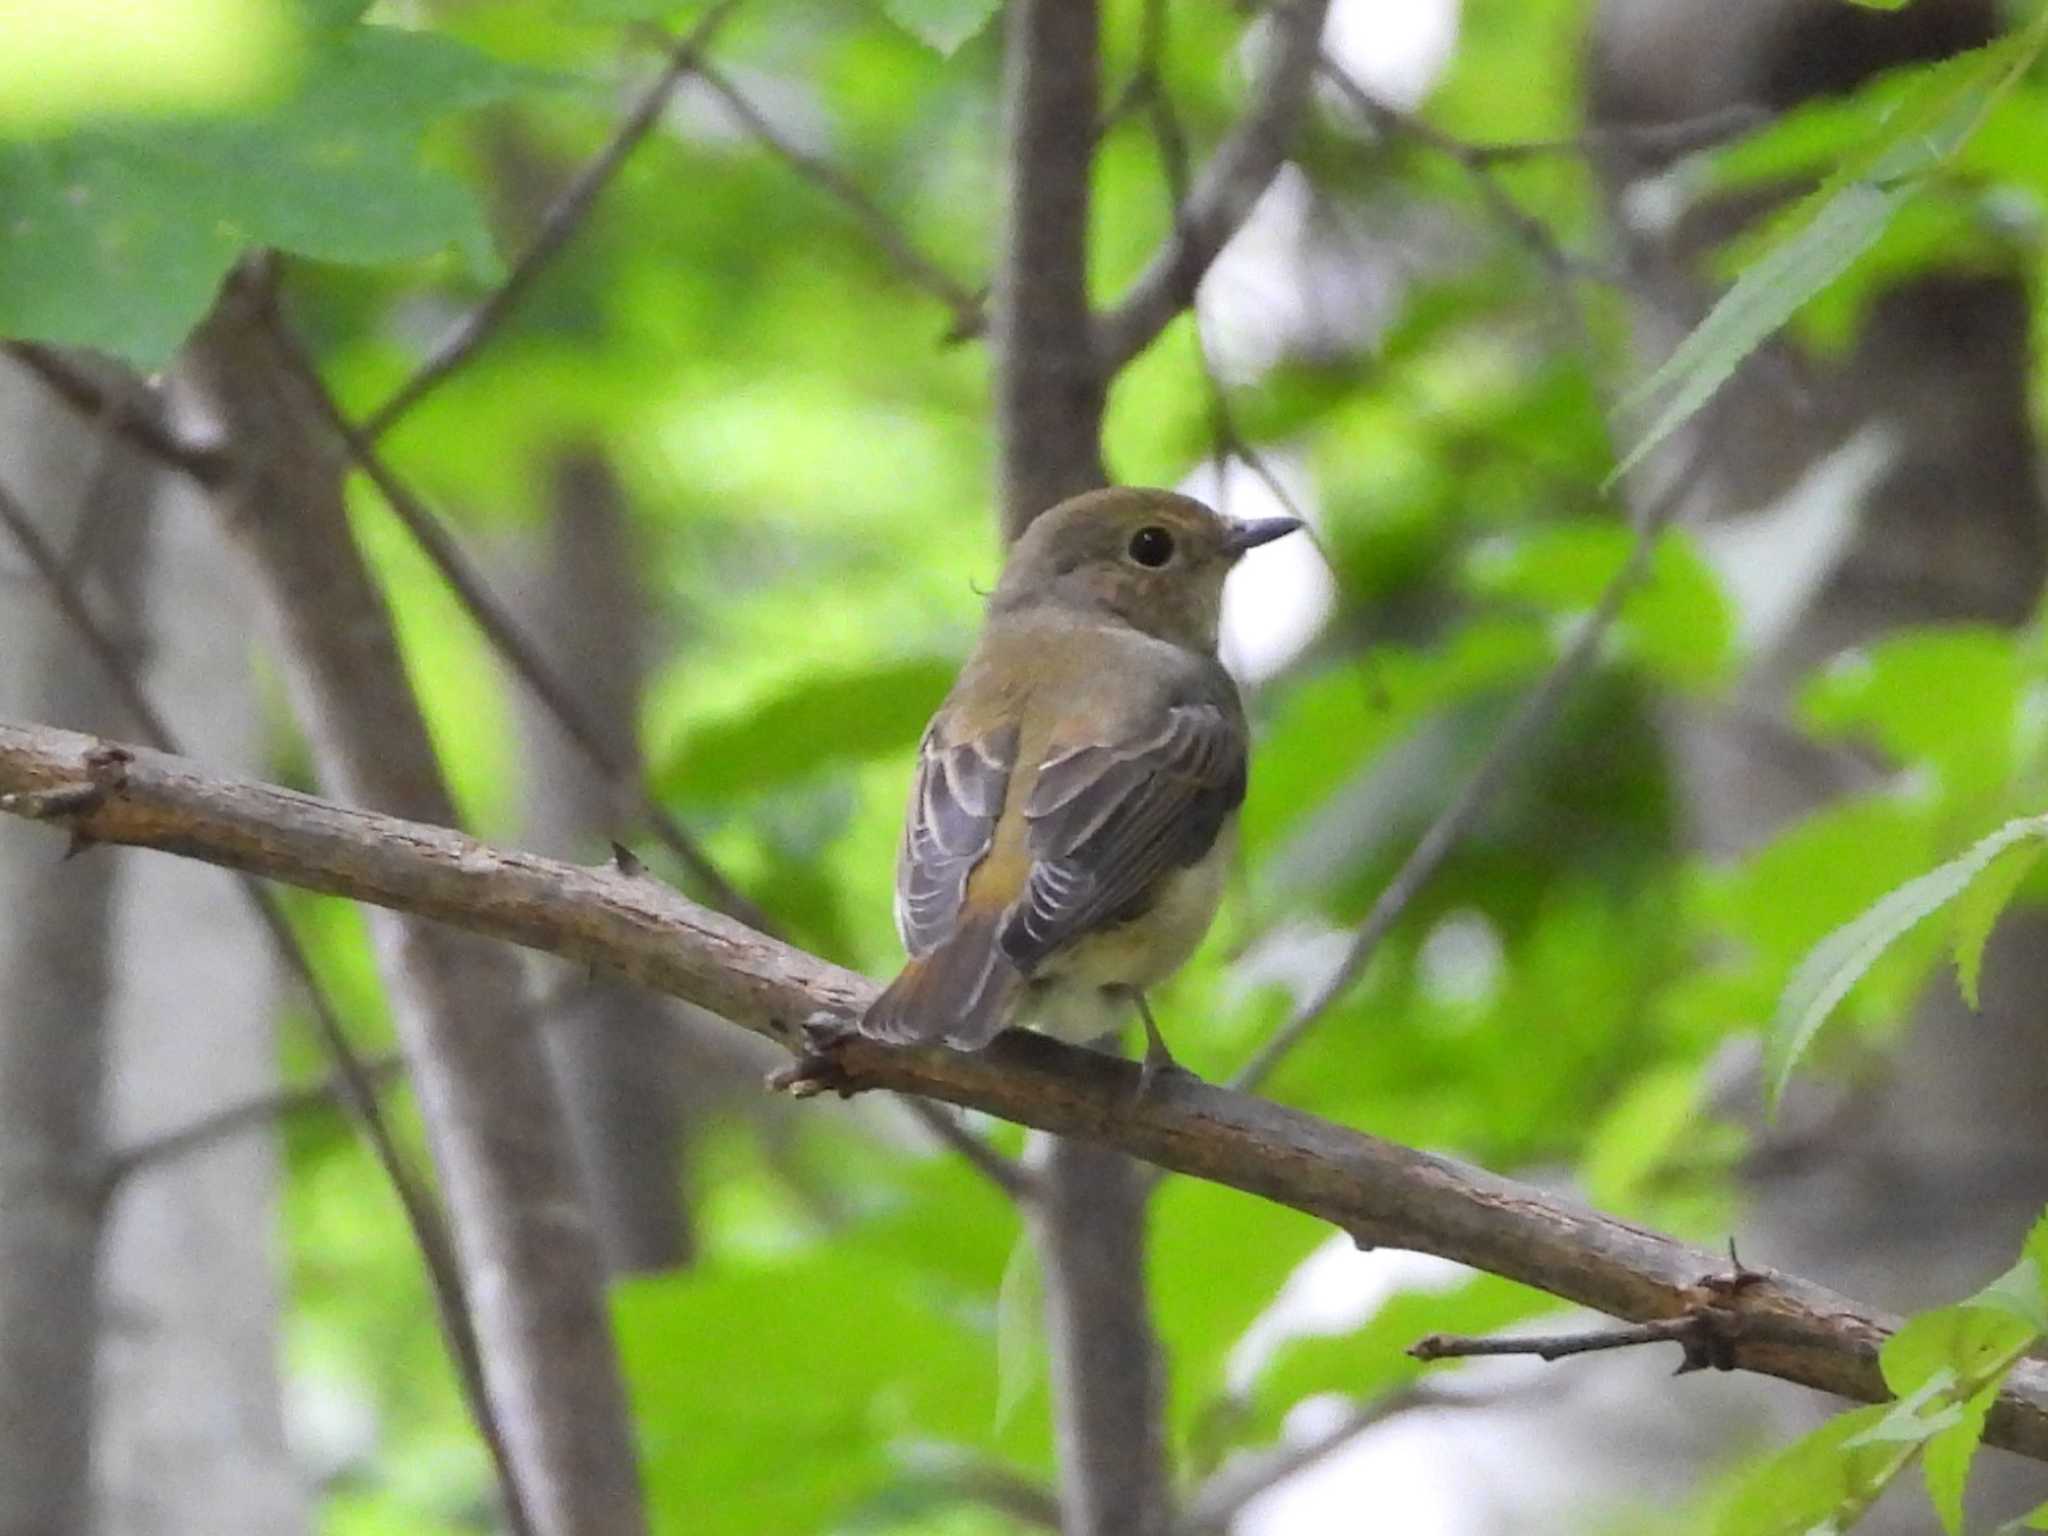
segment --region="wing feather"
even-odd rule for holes
[[[1018,730],[1011,725],[983,737],[944,745],[937,720],[922,740],[899,859],[895,914],[899,935],[912,959],[924,956],[940,945],[958,925],[968,879],[993,842],[1018,747]]]
[[[1070,939],[1128,918],[1163,876],[1202,859],[1245,792],[1245,756],[1240,716],[1212,701],[1168,707],[1152,729],[1119,743],[1073,747],[1052,755],[1041,766],[1025,807],[1033,872],[1001,931],[1002,950],[1025,971]]]

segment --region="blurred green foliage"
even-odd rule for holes
[[[605,454],[625,485],[656,651],[643,717],[655,787],[795,937],[874,975],[892,968],[891,872],[912,743],[968,643],[995,572],[987,354],[898,273],[843,209],[687,92],[497,339],[389,434],[390,456],[480,548],[519,550],[545,518],[551,464],[568,449]],[[1671,699],[1720,704],[1742,659],[1729,602],[1699,551],[1673,534],[1563,718],[1270,1092],[1323,1116],[1507,1170],[1570,1170],[1600,1203],[1699,1238],[1724,1232],[1743,1131],[1718,1121],[1703,1085],[1718,1048],[1761,1028],[1799,957],[1874,901],[2040,801],[2048,654],[2039,629],[1908,631],[1806,685],[1804,727],[1881,755],[1886,775],[1739,862],[1686,858],[1655,720]],[[1614,469],[1597,364],[1557,335],[1553,274],[1491,219],[1469,176],[1423,146],[1370,142],[1324,101],[1302,153],[1319,186],[1311,230],[1456,252],[1411,266],[1370,338],[1229,385],[1237,429],[1312,481],[1338,604],[1319,640],[1250,701],[1259,736],[1237,885],[1209,946],[1156,1004],[1188,1065],[1227,1074],[1277,1022],[1591,608],[1630,547],[1601,492]],[[505,143],[562,177],[600,146],[652,61],[640,23],[688,24],[706,8],[657,0],[520,0],[377,7],[311,2],[297,83],[265,107],[168,124],[107,111],[62,133],[0,145],[0,200],[36,227],[0,244],[0,332],[101,345],[151,367],[170,354],[242,249],[284,249],[289,304],[354,412],[377,406],[518,247],[536,212],[496,186]],[[1003,1517],[959,1508],[960,1475],[993,1467],[1044,1483],[1051,1455],[1042,1394],[998,1420],[998,1300],[1016,1215],[955,1162],[889,1149],[861,1120],[811,1114],[766,1136],[738,1113],[702,1131],[693,1192],[702,1254],[690,1271],[622,1285],[615,1314],[663,1531],[1001,1533]],[[989,0],[759,1],[725,23],[715,57],[969,291],[984,286],[996,223],[997,45]],[[348,1137],[309,1121],[289,1135],[290,1364],[307,1393],[370,1406],[377,1433],[337,1457],[325,1526],[348,1536],[476,1529],[490,1491],[394,1203]],[[1170,1361],[1170,1431],[1190,1477],[1274,1436],[1311,1397],[1372,1398],[1414,1378],[1403,1347],[1426,1331],[1481,1331],[1534,1315],[1543,1298],[1490,1278],[1398,1295],[1346,1332],[1289,1338],[1244,1365],[1240,1345],[1326,1231],[1300,1215],[1213,1186],[1168,1180],[1152,1209],[1151,1290]],[[1920,201],[1804,270],[1843,280],[1772,288],[1768,314],[1844,315],[1879,282],[1955,248],[1911,209],[1997,225],[1996,256],[2037,270],[2045,105],[2030,81],[1996,95],[1960,65],[1981,113],[1909,167]],[[413,674],[466,813],[484,834],[516,840],[524,770],[509,685],[431,574],[360,485],[360,529],[395,603]],[[1428,120],[1477,142],[1569,136],[1577,124],[1578,0],[1473,0]],[[1121,379],[1110,403],[1108,456],[1120,478],[1177,482],[1211,452],[1216,405],[1184,319]],[[1799,112],[1718,160],[1727,183],[1884,172],[1900,102],[1926,73]],[[1724,1532],[1775,1531],[1790,1488],[1825,1515],[1902,1444],[1883,1406],[1840,1419],[1733,1494]],[[1172,227],[1160,155],[1136,117],[1104,137],[1096,187],[1095,282],[1112,297]],[[1240,16],[1224,3],[1174,5],[1160,76],[1197,155],[1216,143],[1245,95]],[[1947,1333],[1925,1359],[1886,1358],[1913,1410],[1932,1478],[1954,1478],[1988,1368]],[[1845,1037],[1886,1038],[1941,958],[1943,935],[1926,926],[1885,950],[1839,999]],[[1597,200],[1586,164],[1567,153],[1504,162],[1500,183],[1571,248],[1593,241]],[[352,1020],[382,1016],[360,917],[309,897],[293,910]],[[1139,64],[1142,0],[1113,0],[1106,41],[1112,95]],[[1695,387],[1735,364],[1752,336],[1703,343]],[[1616,332],[1617,301],[1587,293],[1596,336]]]

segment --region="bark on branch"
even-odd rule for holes
[[[1676,1318],[1709,1304],[1727,1313],[1730,1364],[1866,1402],[1887,1399],[1876,1352],[1898,1321],[1809,1282],[1768,1270],[1729,1295],[1725,1258],[1450,1159],[1392,1144],[1224,1087],[1178,1083],[1139,1099],[1134,1064],[1014,1031],[983,1052],[894,1048],[852,1037],[835,1045],[828,1066],[847,1089],[886,1088],[948,1101],[1062,1135],[1083,1137],[1176,1171],[1240,1189],[1328,1220],[1364,1244],[1409,1248],[1472,1265],[1628,1321]],[[615,970],[799,1051],[811,1015],[853,1016],[873,997],[872,982],[700,907],[644,875],[570,865],[488,846],[455,831],[348,808],[273,786],[212,776],[184,760],[47,727],[0,723],[0,810],[26,815],[58,806],[65,829],[93,841],[155,848],[453,924],[489,936]],[[1987,1441],[2048,1462],[2048,1363],[2026,1361],[2012,1375],[1990,1417]]]

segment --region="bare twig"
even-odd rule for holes
[[[497,653],[601,773],[611,782],[717,904],[759,928],[771,926],[766,914],[729,883],[694,838],[647,792],[636,765],[626,760],[593,721],[441,521],[394,472],[362,430],[348,421],[296,337],[274,315],[268,331],[283,369],[300,385],[308,403],[346,448],[352,460],[366,474]]]
[[[494,1460],[511,1525],[522,1535],[530,1530],[485,1381],[476,1333],[453,1247],[437,1206],[408,1163],[378,1103],[373,1072],[354,1047],[299,938],[272,892],[252,877],[238,881],[280,959],[303,991],[324,1048],[335,1064],[337,1098],[354,1119],[393,1190],[418,1249],[470,1411]],[[133,675],[118,645],[97,621],[59,557],[12,495],[0,486],[0,519],[41,577],[58,608],[109,681],[145,739],[162,752],[180,751],[173,733]]]
[[[602,149],[577,173],[543,215],[535,235],[499,285],[447,330],[418,369],[364,420],[360,430],[365,441],[373,443],[471,357],[499,329],[549,262],[579,229],[595,203],[635,149],[659,121],[663,111],[680,84],[703,64],[702,53],[738,4],[738,0],[720,0],[706,12],[687,35],[670,48],[669,62],[633,105]]]
[[[1144,350],[1192,301],[1203,275],[1278,173],[1294,135],[1321,53],[1320,40],[1329,0],[1279,0],[1269,11],[1271,58],[1241,119],[1200,173],[1176,216],[1174,233],[1133,283],[1123,300],[1096,325],[1095,352],[1106,375]]]
[[[1678,158],[1738,137],[1771,120],[1773,114],[1770,108],[1758,103],[1739,103],[1690,117],[1663,121],[1605,124],[1565,138],[1533,141],[1464,144],[1464,154],[1476,165],[1491,165],[1547,157],[1579,157],[1589,159],[1624,157],[1654,163]]]
[[[1447,807],[1428,828],[1362,920],[1340,965],[1234,1075],[1231,1086],[1249,1091],[1262,1084],[1279,1064],[1315,1027],[1364,970],[1388,934],[1529,753],[1594,660],[1628,598],[1646,577],[1660,537],[1691,491],[1692,471],[1704,457],[1704,442],[1639,519],[1631,551],[1552,668],[1531,691]]]
[[[1619,284],[1619,275],[1566,251],[1544,223],[1523,209],[1491,172],[1494,156],[1434,127],[1424,119],[1404,114],[1372,97],[1335,59],[1325,53],[1319,62],[1323,73],[1371,128],[1385,136],[1408,139],[1450,159],[1466,173],[1468,180],[1494,217],[1553,274]]]
[[[247,1131],[271,1127],[280,1120],[313,1108],[339,1108],[344,1102],[349,1087],[345,1075],[337,1071],[322,1081],[284,1087],[222,1107],[187,1124],[135,1142],[106,1154],[103,1178],[111,1191],[136,1172],[187,1156]],[[362,1060],[364,1074],[374,1080],[385,1080],[403,1073],[403,1058],[391,1053]]]
[[[1458,1395],[1413,1383],[1353,1407],[1330,1426],[1297,1442],[1284,1442],[1264,1453],[1243,1456],[1226,1463],[1193,1493],[1179,1529],[1182,1536],[1226,1536],[1234,1520],[1251,1502],[1332,1456],[1370,1430],[1394,1418],[1416,1411],[1484,1406],[1496,1399],[1473,1395]]]
[[[218,485],[228,472],[229,457],[224,443],[192,441],[176,435],[156,413],[135,408],[132,402],[116,397],[68,363],[58,352],[35,343],[7,340],[0,349],[34,375],[49,390],[82,414],[107,423],[112,431],[159,462],[177,470],[202,486]]]
[[[1709,1328],[1701,1314],[1655,1320],[1613,1328],[1587,1330],[1569,1334],[1470,1336],[1435,1334],[1424,1337],[1408,1348],[1408,1354],[1419,1361],[1432,1361],[1470,1357],[1531,1356],[1549,1362],[1579,1354],[1614,1350],[1661,1342],[1677,1342],[1686,1345],[1689,1359]]]
[[[987,326],[983,297],[973,292],[923,254],[866,191],[830,161],[808,152],[781,133],[727,77],[707,63],[699,63],[697,75],[720,100],[745,132],[785,163],[800,177],[846,208],[891,265],[909,284],[933,296],[949,310],[954,320],[946,340],[957,341],[979,336]]]
[[[1417,1249],[1520,1281],[1628,1322],[1672,1318],[1701,1303],[1703,1281],[1727,1274],[1728,1259],[1443,1157],[1398,1146],[1224,1087],[1179,1081],[1140,1097],[1135,1064],[1014,1030],[979,1052],[885,1046],[851,1034],[805,1030],[808,1018],[856,1018],[876,995],[870,981],[751,931],[650,880],[493,848],[446,828],[356,810],[287,790],[215,776],[184,760],[67,731],[0,723],[0,810],[21,814],[43,791],[92,783],[102,792],[60,823],[94,842],[154,847],[425,917],[622,973],[808,1055],[793,1074],[800,1085],[916,1092],[1066,1136],[1084,1136],[1149,1162],[1256,1194],[1330,1221],[1362,1243]],[[1733,1365],[1867,1402],[1887,1399],[1877,1351],[1899,1321],[1791,1275],[1751,1271],[1752,1280],[1715,1298],[1733,1316]],[[2007,1379],[1989,1422],[1987,1441],[2048,1462],[2048,1363],[2028,1360]]]
[[[899,1100],[940,1143],[957,1152],[973,1167],[1006,1195],[1019,1202],[1029,1201],[1039,1193],[1035,1176],[962,1125],[952,1112],[925,1099],[905,1095]]]

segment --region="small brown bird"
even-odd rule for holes
[[[1109,489],[1072,498],[1040,516],[1011,550],[975,651],[923,736],[900,855],[895,915],[910,961],[860,1021],[861,1032],[883,1040],[980,1048],[1011,1023],[1027,1023],[1070,1041],[1100,1038],[1136,1009],[1147,1030],[1146,1079],[1173,1063],[1143,996],[1187,961],[1215,916],[1246,782],[1248,731],[1236,685],[1215,657],[1224,578],[1244,552],[1300,527],[1292,517],[1233,523],[1190,498],[1159,490]]]

